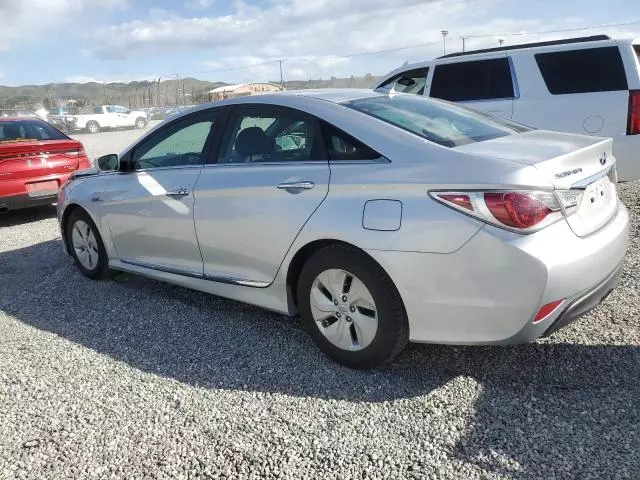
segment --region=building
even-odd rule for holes
[[[284,88],[279,85],[271,83],[244,83],[242,84],[237,84],[221,86],[211,90],[208,93],[211,100],[218,100],[227,98],[272,92],[280,91]]]

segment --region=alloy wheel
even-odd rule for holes
[[[96,238],[90,226],[84,220],[77,220],[74,225],[72,231],[72,243],[76,256],[76,257],[83,267],[89,270],[95,269],[98,263],[99,256],[99,252]]]
[[[377,308],[374,299],[366,285],[356,276],[344,270],[338,269],[328,269],[319,274],[314,281],[310,293],[310,303],[312,316],[320,332],[335,346],[345,351],[357,351],[365,348],[374,340],[378,327]]]

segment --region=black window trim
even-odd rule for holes
[[[179,117],[171,121],[150,135],[143,138],[132,147],[121,159],[119,173],[133,173],[149,171],[158,171],[193,168],[201,168],[211,161],[212,148],[215,144],[216,140],[220,135],[220,128],[213,128],[213,135],[209,135],[206,140],[202,152],[203,163],[198,165],[182,165],[137,169],[133,168],[132,161],[136,151],[143,144],[165,133],[167,129],[176,127],[179,128],[182,124],[189,123],[196,123],[198,119],[207,120],[211,120],[215,123],[220,123],[226,120],[228,107],[222,106],[196,111],[184,116]]]

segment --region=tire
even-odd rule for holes
[[[99,132],[100,128],[99,124],[95,121],[89,121],[86,126],[87,131],[91,134],[95,134]]]
[[[142,129],[146,127],[147,123],[147,121],[142,117],[138,117],[135,122],[135,128],[140,129]]]
[[[103,278],[108,270],[108,256],[99,232],[95,224],[87,212],[77,207],[71,214],[65,227],[65,234],[68,250],[71,254],[77,267],[84,276],[95,280]],[[77,226],[77,231],[73,231]],[[83,251],[88,253],[83,255]]]
[[[407,318],[401,298],[393,282],[382,268],[365,254],[354,248],[341,245],[334,245],[319,250],[303,266],[297,286],[297,297],[303,325],[319,348],[335,361],[348,367],[358,369],[372,368],[393,360],[408,344],[409,331]],[[342,292],[337,293],[336,284],[343,285]]]

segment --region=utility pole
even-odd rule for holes
[[[441,32],[443,39],[443,55],[446,55],[446,38],[449,32],[448,30],[442,30]]]
[[[180,83],[180,78],[178,74],[175,74],[176,80],[177,80],[176,89],[176,104],[179,104]]]
[[[159,77],[156,82],[156,106],[160,106],[160,82],[162,77]]]
[[[285,87],[283,79],[283,73],[282,66],[283,60],[278,60],[280,72],[280,78],[281,86],[284,91]]]

